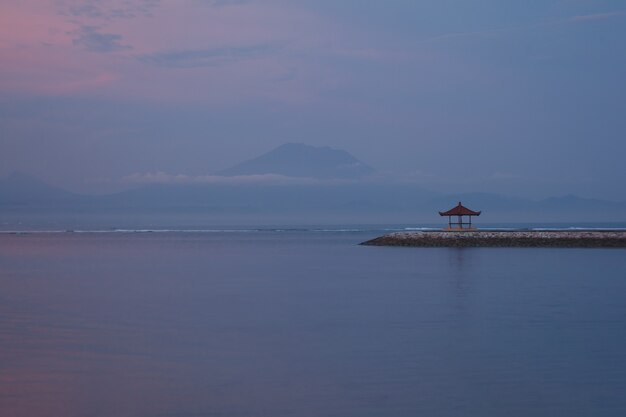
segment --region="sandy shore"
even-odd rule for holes
[[[395,232],[361,243],[362,245],[383,246],[441,247],[550,247],[611,248],[626,248],[626,231],[506,231],[478,231],[448,231]]]

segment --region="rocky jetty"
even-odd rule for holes
[[[568,231],[484,231],[480,230],[466,231],[443,231],[397,232],[386,235],[361,243],[362,245],[383,246],[437,247],[548,247],[593,248],[626,248],[626,231],[592,231],[586,230]]]

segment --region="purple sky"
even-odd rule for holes
[[[626,4],[621,1],[583,0],[500,1],[392,0],[382,1],[342,0],[141,0],[3,0],[0,4],[0,176],[18,170],[75,190],[99,192],[128,186],[124,178],[154,175],[206,176],[286,142],[299,142],[343,148],[377,169],[389,180],[414,181],[429,189],[459,191],[490,191],[534,197],[571,193],[609,199],[626,199],[624,156],[626,149]]]

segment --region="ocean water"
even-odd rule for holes
[[[0,233],[0,416],[133,416],[238,416],[338,416],[626,416],[626,251],[622,249],[484,248],[399,248],[358,246],[360,242],[381,234],[382,229],[362,227],[264,228],[145,232],[109,229],[96,232]]]

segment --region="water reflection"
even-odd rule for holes
[[[323,237],[304,235],[186,236],[0,236],[0,408],[6,416],[184,416],[337,416],[394,415],[485,416],[619,415],[626,407],[626,343],[620,332],[626,309],[621,298],[626,286],[622,277],[626,261],[617,251],[497,251],[486,249],[414,249],[358,247],[359,237]],[[596,274],[600,264],[608,268],[606,274]]]
[[[453,306],[452,310],[456,316],[458,325],[463,325],[468,320],[468,308],[472,301],[471,299],[472,285],[478,285],[478,283],[472,283],[472,278],[474,274],[474,267],[476,262],[478,262],[481,255],[480,252],[473,248],[466,248],[460,247],[458,248],[445,248],[449,261],[449,280],[451,287],[451,294],[453,294]]]

